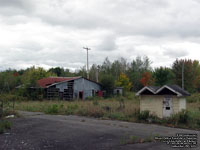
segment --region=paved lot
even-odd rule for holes
[[[47,115],[41,113],[19,112],[24,116],[16,119],[12,119],[13,124],[13,128],[7,133],[0,135],[0,150],[66,150],[130,150],[163,150],[174,149],[165,143],[157,142],[133,144],[124,144],[127,139],[129,135],[144,138],[151,134],[158,134],[161,136],[175,136],[176,133],[198,134],[198,145],[200,142],[200,131],[187,130],[183,129],[172,128],[155,125],[145,124],[131,123],[119,121],[104,120],[100,120],[91,118],[75,116]],[[200,149],[200,147],[192,148],[192,150]],[[175,148],[177,150],[180,148]]]

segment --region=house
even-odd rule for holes
[[[116,95],[123,95],[123,87],[115,87],[113,91],[113,94]]]
[[[49,78],[44,78],[37,81],[39,87],[44,89],[44,96],[48,99],[54,99],[56,98],[64,100],[80,99],[84,99],[88,97],[95,96],[95,95],[102,96],[101,87],[102,86],[98,83],[94,81],[87,79],[83,77],[47,77]]]
[[[155,115],[159,117],[160,118],[169,117],[173,114],[175,114],[186,108],[186,96],[190,96],[190,94],[189,93],[178,86],[176,85],[165,85],[161,87],[151,86],[146,86],[136,93],[137,96],[140,96],[140,112],[143,111],[147,110],[151,112],[150,113]]]

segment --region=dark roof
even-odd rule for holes
[[[169,87],[176,91],[180,93],[184,96],[190,96],[190,93],[185,90],[184,90],[180,87],[177,85],[168,85],[168,87]]]
[[[174,93],[178,96],[190,96],[190,93],[185,90],[184,90],[180,87],[177,85],[165,85],[161,87],[157,86],[146,86],[139,91],[138,91],[136,95],[141,95],[145,90],[149,90],[153,95],[157,95],[162,91],[167,88],[168,89]]]
[[[155,92],[161,87],[155,86],[146,86],[149,88],[154,92]]]

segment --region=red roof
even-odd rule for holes
[[[72,80],[80,78],[81,77],[47,77],[49,78],[44,78],[37,81],[38,85],[43,88],[45,88],[50,85],[56,83],[66,81]]]

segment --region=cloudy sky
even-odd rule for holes
[[[129,62],[139,56],[148,56],[153,63],[153,67],[164,66],[170,66],[176,58],[188,58],[200,60],[200,0],[0,0],[0,70],[11,68],[19,69],[34,66],[41,66],[46,68],[59,66],[64,68],[77,69],[86,64],[86,51],[82,49],[85,45],[92,49],[89,53],[90,64],[94,63],[101,64],[107,55],[111,61],[124,56]]]

